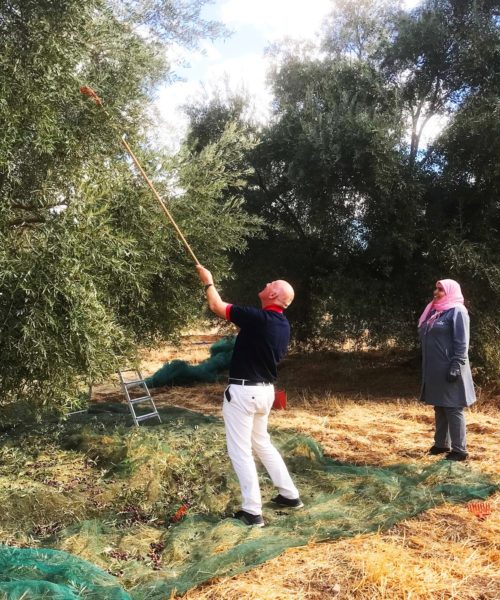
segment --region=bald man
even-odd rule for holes
[[[269,283],[258,294],[262,308],[244,307],[224,302],[215,288],[211,272],[197,264],[198,275],[205,287],[209,308],[218,316],[232,322],[240,328],[236,341],[230,367],[228,385],[224,393],[223,410],[228,453],[239,481],[242,495],[242,509],[233,515],[248,526],[263,527],[262,503],[256,467],[252,451],[258,456],[278,491],[278,495],[272,500],[276,507],[291,509],[303,508],[303,504],[281,456],[272,444],[267,430],[268,416],[274,401],[274,382],[277,376],[277,366],[287,350],[290,334],[289,323],[283,312],[293,301],[295,291],[287,281],[279,280]]]

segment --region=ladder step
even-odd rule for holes
[[[139,422],[150,418],[155,417],[159,418],[159,415],[156,411],[145,415],[137,416],[136,419]]]
[[[130,403],[133,404],[140,403],[138,402],[148,401],[146,400],[152,401],[152,397],[150,396],[144,396],[142,397],[130,399]]]
[[[128,403],[130,411],[134,420],[135,425],[139,425],[139,423],[148,419],[156,417],[161,422],[161,418],[157,410],[153,399],[150,394],[146,383],[142,377],[142,373],[136,369],[127,369],[118,371],[119,377],[123,391]],[[148,401],[151,402],[152,407],[147,407],[145,408],[154,411],[152,412],[137,416],[133,405]],[[139,393],[146,394],[136,398],[130,398],[129,388],[142,388]],[[124,375],[126,372],[134,374],[130,377],[138,377],[138,379],[125,380]],[[136,393],[139,391],[137,390],[131,393]]]

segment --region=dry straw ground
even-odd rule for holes
[[[492,600],[500,598],[500,493],[488,499],[493,513],[482,522],[463,506],[446,504],[400,523],[388,531],[293,549],[249,572],[230,579],[215,580],[187,593],[186,600],[320,600],[332,598],[364,600]],[[374,353],[345,354],[332,352],[313,355],[291,355],[282,365],[279,384],[287,390],[288,404],[286,411],[272,411],[270,426],[307,433],[321,443],[327,455],[339,460],[358,464],[381,465],[415,461],[426,463],[439,459],[425,454],[432,443],[433,410],[418,403],[418,364],[395,354],[391,356]],[[479,401],[467,416],[471,468],[493,474],[497,481],[499,473],[498,397],[493,390],[478,389]],[[164,388],[155,392],[156,400],[220,416],[221,383],[187,388]],[[150,374],[166,360],[182,358],[194,363],[205,359],[214,336],[186,336],[180,348],[168,348],[144,355],[143,368]]]

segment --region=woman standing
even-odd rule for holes
[[[460,286],[455,280],[444,279],[437,282],[434,292],[434,300],[427,305],[419,320],[418,326],[422,347],[423,360],[421,400],[435,407],[435,429],[434,444],[428,452],[433,455],[447,453],[446,460],[461,461],[467,459],[466,440],[466,426],[464,408],[474,403],[476,398],[468,356],[469,340],[469,318]]]

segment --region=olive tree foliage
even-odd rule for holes
[[[281,189],[285,181],[291,187],[286,193],[291,200],[287,217],[300,214],[305,220],[302,237],[294,253],[298,269],[289,275],[296,281],[299,302],[295,306],[298,333],[303,339],[356,340],[375,343],[394,337],[406,341],[414,336],[414,330],[401,325],[412,317],[411,296],[418,270],[414,260],[417,246],[415,222],[418,210],[419,185],[409,172],[402,155],[400,140],[404,134],[404,121],[395,92],[371,64],[338,59],[325,62],[323,74],[314,86],[307,84],[302,93],[307,98],[313,88],[317,90],[316,111],[299,113],[288,105],[271,135],[289,132],[283,125],[295,120],[298,142],[286,142],[288,155],[275,184]],[[263,186],[268,188],[276,174],[273,164],[263,172]],[[288,80],[288,72],[284,72],[279,81]],[[411,271],[403,268],[413,262]],[[312,249],[303,255],[303,247]],[[367,302],[367,296],[376,300]]]
[[[408,160],[412,166],[418,161],[422,134],[430,119],[436,116],[451,116],[471,94],[477,94],[494,76],[494,67],[498,53],[498,20],[494,18],[498,10],[498,3],[488,0],[451,2],[447,0],[426,0],[409,14],[402,13],[396,24],[396,34],[391,42],[383,47],[383,70],[387,78],[399,89],[403,109],[407,111],[410,127],[410,144],[408,152]]]
[[[258,128],[252,121],[252,102],[250,97],[244,89],[236,93],[224,86],[216,88],[209,92],[205,90],[203,94],[184,106],[184,111],[189,121],[189,127],[186,139],[187,145],[196,153],[201,152],[205,146],[218,140],[229,123],[236,124],[245,131],[246,136],[255,138]]]
[[[147,31],[147,35],[168,43],[178,43],[192,48],[196,47],[201,38],[215,39],[228,33],[224,26],[220,22],[204,20],[201,16],[201,12],[204,5],[213,3],[213,0],[109,0],[114,13],[119,18],[132,25],[138,26]]]
[[[401,1],[387,0],[336,0],[330,14],[325,20],[323,27],[323,34],[322,47],[329,55],[367,62],[374,64],[380,61],[380,49],[383,44],[390,43],[396,34],[396,22],[404,14],[401,7]]]
[[[0,357],[0,402],[4,419],[11,407],[40,414],[43,409],[71,406],[82,388],[132,361],[138,345],[172,337],[198,313],[202,296],[191,259],[187,256],[156,202],[121,147],[119,135],[124,131],[199,258],[223,273],[227,268],[227,250],[242,250],[259,219],[245,215],[239,196],[245,183],[244,172],[228,171],[224,165],[239,162],[239,156],[250,151],[253,142],[231,126],[196,155],[186,147],[173,157],[153,151],[147,143],[147,130],[152,127],[150,106],[156,86],[169,76],[164,40],[193,44],[201,34],[216,34],[216,25],[201,21],[198,11],[205,1],[128,2],[126,8],[135,11],[130,18],[106,0],[15,0],[0,3]],[[90,85],[101,95],[114,119],[114,125],[99,108],[78,92],[80,85]],[[157,34],[146,35],[139,29],[142,5],[148,29],[158,28]]]

